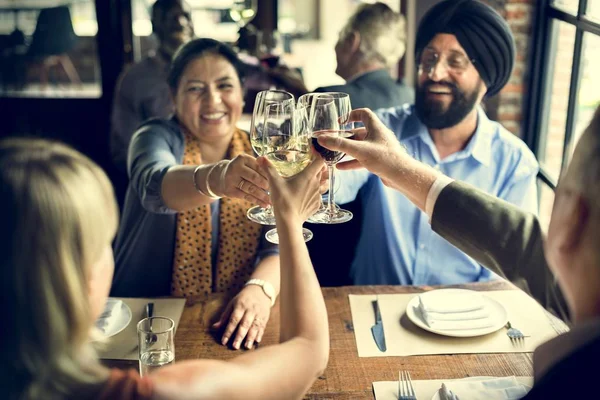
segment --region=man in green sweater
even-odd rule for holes
[[[341,169],[365,168],[381,177],[386,185],[401,192],[427,215],[434,231],[475,259],[528,292],[545,307],[564,319],[570,319],[573,325],[571,331],[540,346],[534,353],[534,387],[526,398],[595,398],[596,363],[600,356],[600,247],[597,242],[600,235],[600,108],[578,143],[572,161],[557,190],[547,240],[543,235],[537,218],[504,201],[488,195],[474,187],[451,179],[409,156],[391,132],[367,109],[354,110],[350,117],[366,125],[355,136],[356,140],[328,137],[319,138],[319,143],[328,148],[345,152],[356,159],[337,166]]]

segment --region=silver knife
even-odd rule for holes
[[[150,302],[146,304],[145,309],[145,318],[149,318],[153,317],[153,313],[154,303]]]
[[[154,315],[153,311],[154,307],[154,303],[150,302],[146,304],[145,309],[145,318],[152,318]],[[149,344],[155,343],[157,340],[157,336],[154,334],[150,335],[148,335],[146,339],[146,343]],[[150,332],[153,332],[152,324],[152,320],[150,320],[149,324],[149,328]]]
[[[375,302],[375,311],[376,323],[371,328],[372,333],[376,344],[380,351],[384,352],[387,350],[384,333],[383,325],[380,310],[379,303],[379,299],[377,295]]]

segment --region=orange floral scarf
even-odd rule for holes
[[[171,290],[172,296],[187,297],[215,292],[224,292],[232,294],[240,290],[253,272],[254,262],[262,232],[262,226],[247,219],[246,212],[253,204],[242,199],[220,198],[218,251],[216,267],[213,271],[211,249],[212,233],[211,210],[209,204],[177,214],[177,225]],[[231,140],[227,157],[231,159],[242,153],[254,154],[247,134],[236,129]],[[202,165],[200,148],[202,144],[194,137],[185,133],[185,147],[183,159],[183,165]]]

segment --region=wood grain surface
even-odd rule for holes
[[[372,382],[398,379],[398,370],[409,370],[413,380],[464,378],[471,376],[527,376],[533,373],[532,355],[528,353],[438,355],[424,356],[359,358],[356,347],[348,298],[348,294],[365,294],[414,293],[433,289],[437,287],[379,286],[350,286],[346,287],[322,288],[329,316],[331,348],[329,363],[324,375],[317,380],[305,398],[310,399],[373,399]],[[210,330],[211,323],[216,321],[225,305],[226,300],[222,295],[213,294],[194,299],[192,304],[185,307],[175,338],[176,360],[211,358],[227,360],[241,353],[219,344],[217,333]],[[279,304],[275,303],[261,346],[277,344],[279,335]],[[510,283],[502,281],[451,286],[476,290],[491,290],[514,289]],[[122,361],[105,361],[108,366],[124,368],[130,367],[137,368],[137,363]]]

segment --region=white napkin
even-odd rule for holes
[[[435,292],[430,292],[431,294],[435,293],[435,296],[426,293],[423,295],[419,295],[419,300],[421,308],[427,312],[446,313],[457,313],[478,310],[482,309],[484,306],[484,301],[481,295],[477,293],[466,293],[462,292],[452,293],[447,292],[442,296]]]
[[[513,400],[520,399],[527,394],[529,388],[519,383],[513,375],[512,377],[494,378],[483,380],[453,380],[445,383],[446,388],[452,391],[454,395],[460,398],[460,400],[478,400],[482,399],[491,400]],[[447,399],[440,390],[439,398],[443,400]]]
[[[112,331],[115,324],[118,320],[121,314],[122,310],[122,300],[114,299],[108,298],[104,310],[96,322],[96,327],[100,329],[105,334]]]
[[[424,320],[431,329],[448,330],[482,329],[493,326],[489,311],[485,305],[481,295],[474,293],[449,293],[442,296],[435,297],[424,295],[419,295],[419,309]]]

